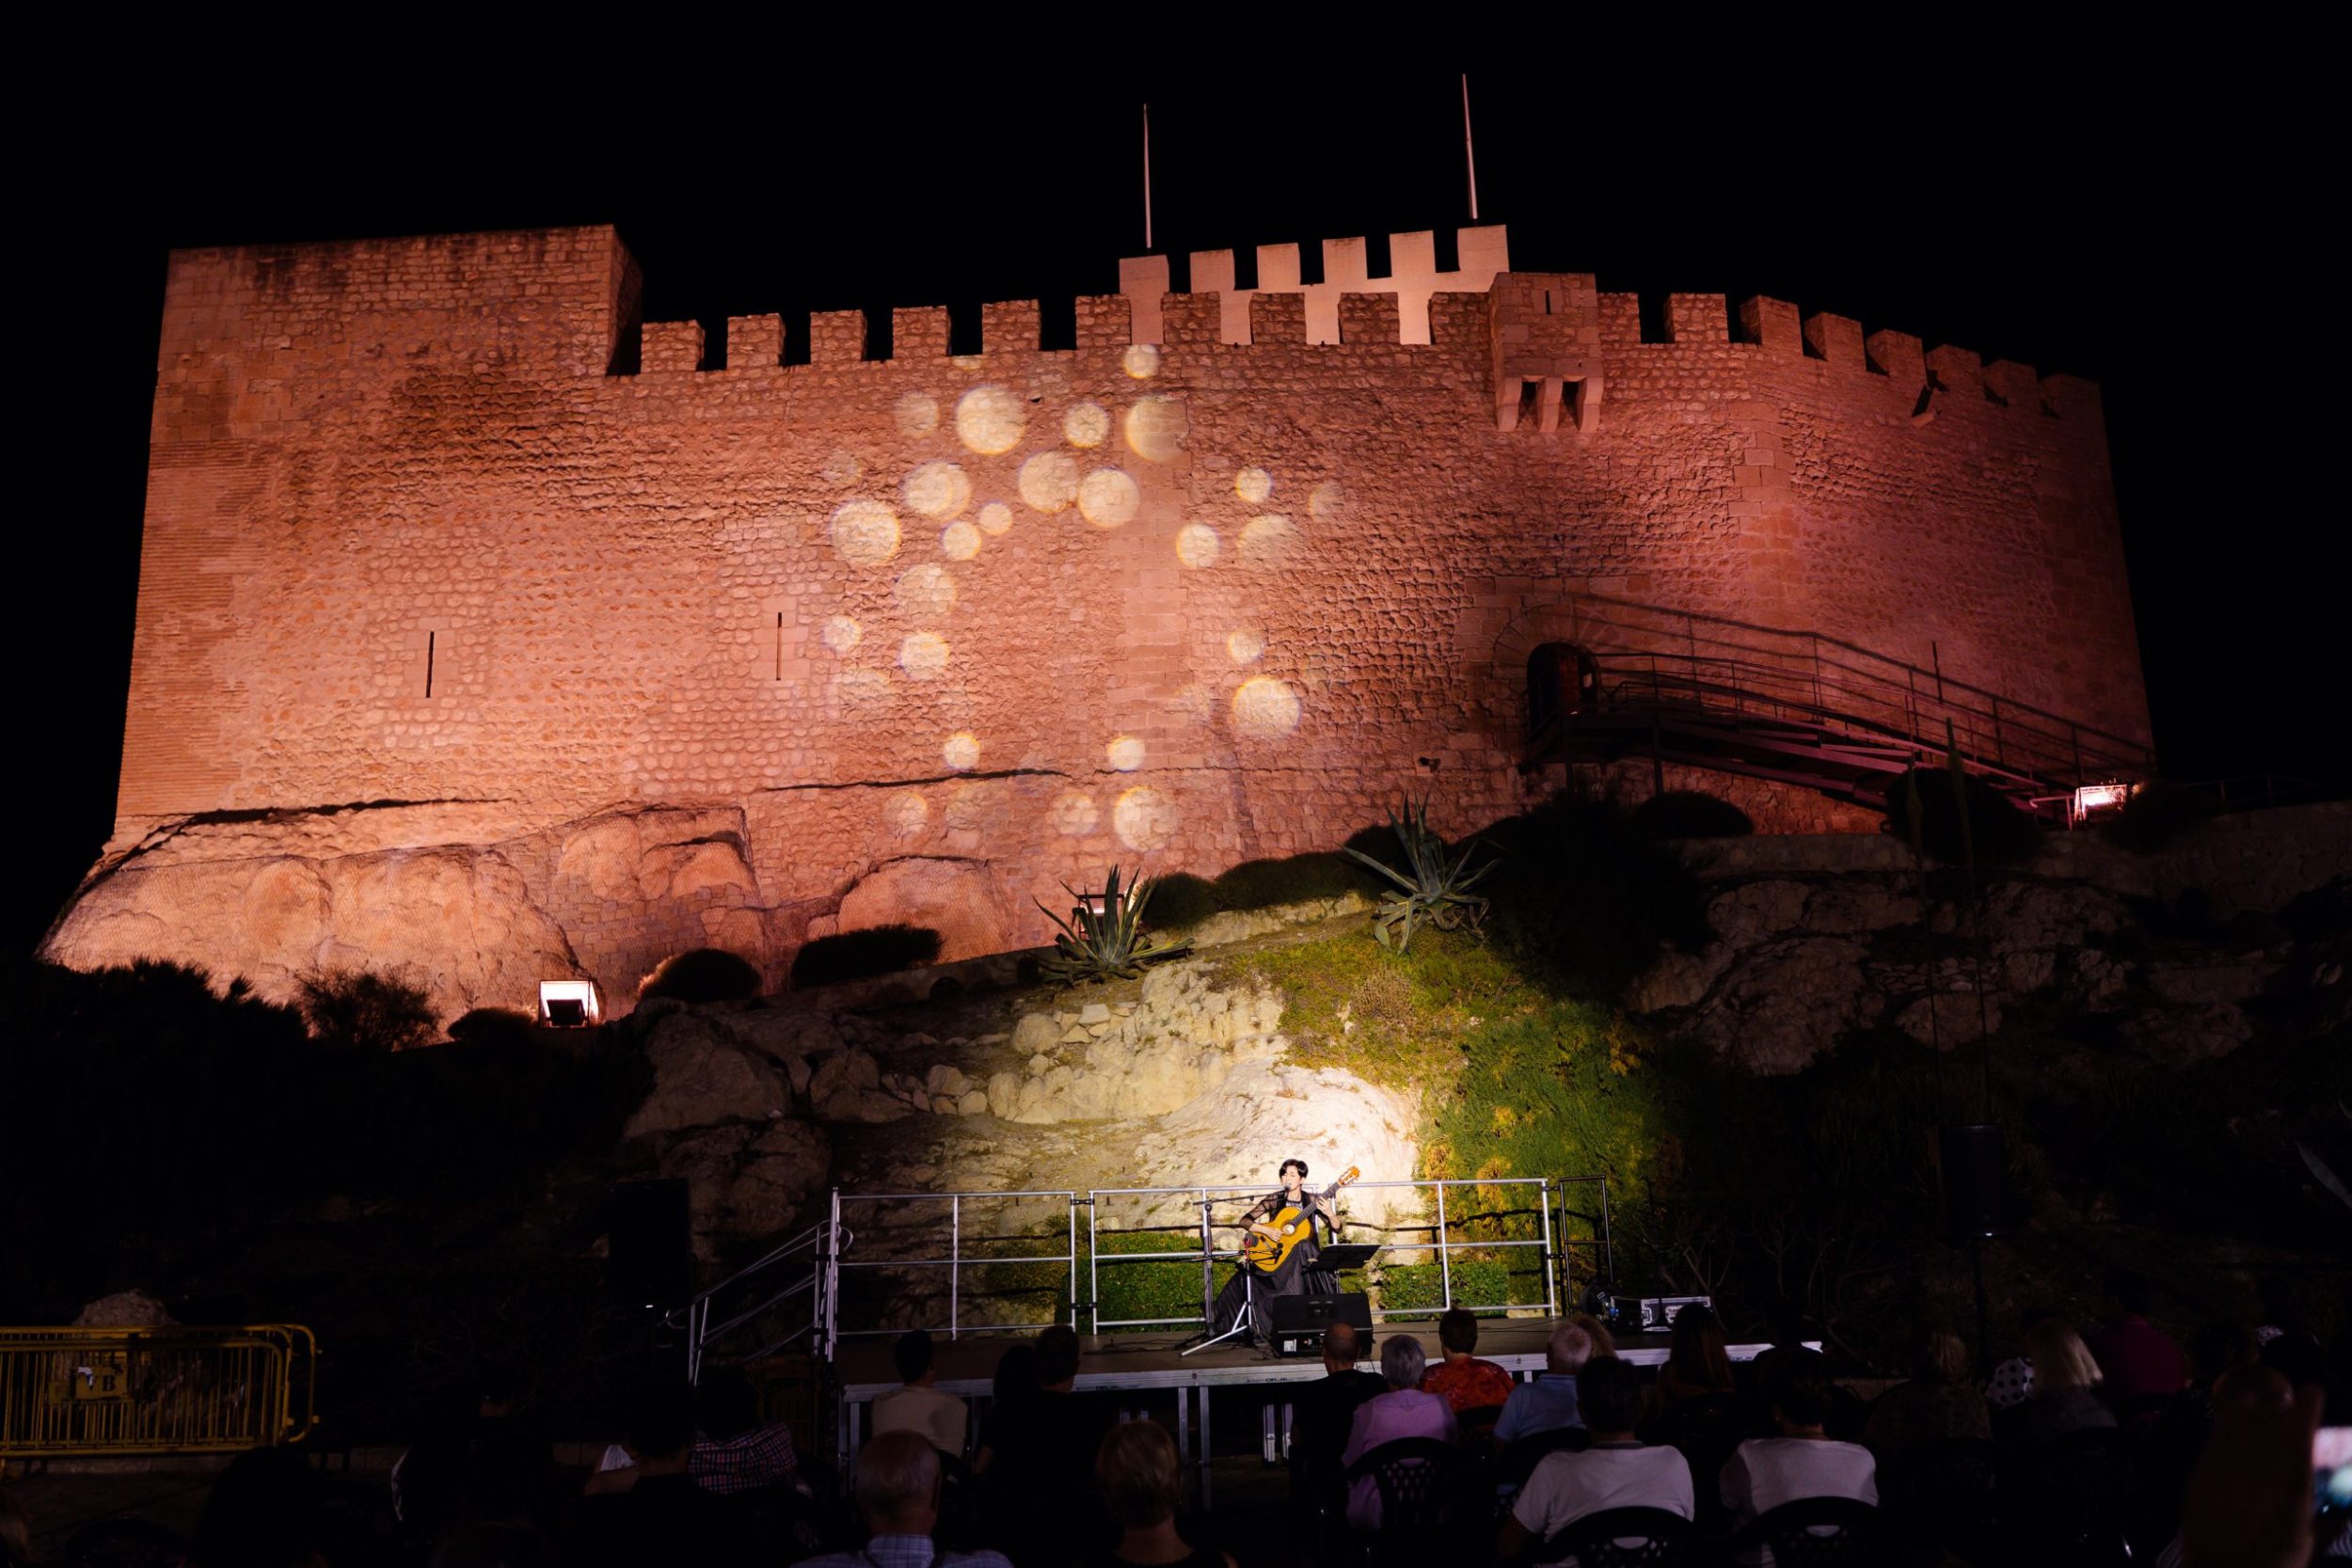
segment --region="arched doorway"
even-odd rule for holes
[[[1527,720],[1530,737],[1539,736],[1567,718],[1595,709],[1599,704],[1599,673],[1597,662],[1586,649],[1570,643],[1552,641],[1540,644],[1529,655],[1527,665]]]

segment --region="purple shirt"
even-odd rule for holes
[[[1342,1460],[1343,1468],[1385,1443],[1406,1438],[1423,1437],[1453,1441],[1456,1429],[1455,1416],[1444,1397],[1416,1389],[1390,1390],[1357,1408]],[[1381,1505],[1376,1479],[1367,1474],[1353,1484],[1347,1506],[1347,1517],[1352,1525],[1368,1530],[1379,1528]]]

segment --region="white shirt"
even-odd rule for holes
[[[1739,1526],[1742,1527],[1779,1505],[1802,1498],[1832,1497],[1856,1499],[1875,1507],[1879,1501],[1875,1480],[1875,1460],[1867,1449],[1858,1445],[1823,1439],[1778,1437],[1745,1441],[1740,1445],[1721,1473],[1721,1497]],[[1772,1555],[1767,1551],[1743,1560],[1770,1566]]]
[[[1611,1509],[1637,1507],[1662,1509],[1687,1519],[1694,1518],[1694,1491],[1685,1456],[1673,1448],[1631,1445],[1551,1453],[1539,1462],[1512,1506],[1513,1518],[1540,1543],[1587,1514]],[[1572,1557],[1545,1561],[1575,1562]]]
[[[873,1435],[902,1430],[921,1433],[939,1452],[961,1457],[964,1450],[969,1410],[961,1399],[933,1388],[906,1386],[882,1395],[873,1402]]]

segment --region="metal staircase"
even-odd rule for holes
[[[1883,809],[1887,784],[1906,768],[1943,765],[1949,745],[1966,768],[2032,813],[2063,820],[2079,787],[2153,777],[2153,753],[2139,742],[1946,676],[1939,666],[1918,667],[1836,640],[1603,600],[1578,601],[1578,642],[1546,642],[1530,657],[1526,767],[1640,757],[1807,786],[1836,798]]]

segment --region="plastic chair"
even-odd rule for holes
[[[2061,1433],[2035,1450],[2029,1466],[2030,1506],[2026,1522],[2027,1546],[2042,1560],[2091,1567],[2132,1560],[2126,1528],[2137,1483],[2129,1436],[2117,1429],[2094,1428]]]
[[[1882,1568],[1886,1560],[1881,1518],[1877,1508],[1852,1497],[1822,1497],[1795,1499],[1770,1510],[1740,1530],[1731,1544],[1736,1554],[1769,1549],[1776,1568]]]
[[[1623,1507],[1597,1512],[1579,1518],[1546,1541],[1535,1555],[1538,1561],[1555,1562],[1572,1555],[1581,1568],[1685,1568],[1700,1561],[1693,1523],[1668,1510],[1645,1507]]]
[[[1368,1476],[1375,1481],[1381,1501],[1381,1523],[1371,1541],[1371,1560],[1375,1564],[1422,1564],[1444,1560],[1456,1542],[1453,1539],[1466,1464],[1458,1448],[1441,1439],[1418,1437],[1394,1440],[1369,1450],[1346,1470],[1349,1487]]]
[[[1998,1447],[1986,1438],[1947,1438],[1921,1443],[1879,1467],[1880,1506],[1893,1530],[1907,1544],[1948,1547],[1975,1559],[1990,1548],[2000,1502]]]

